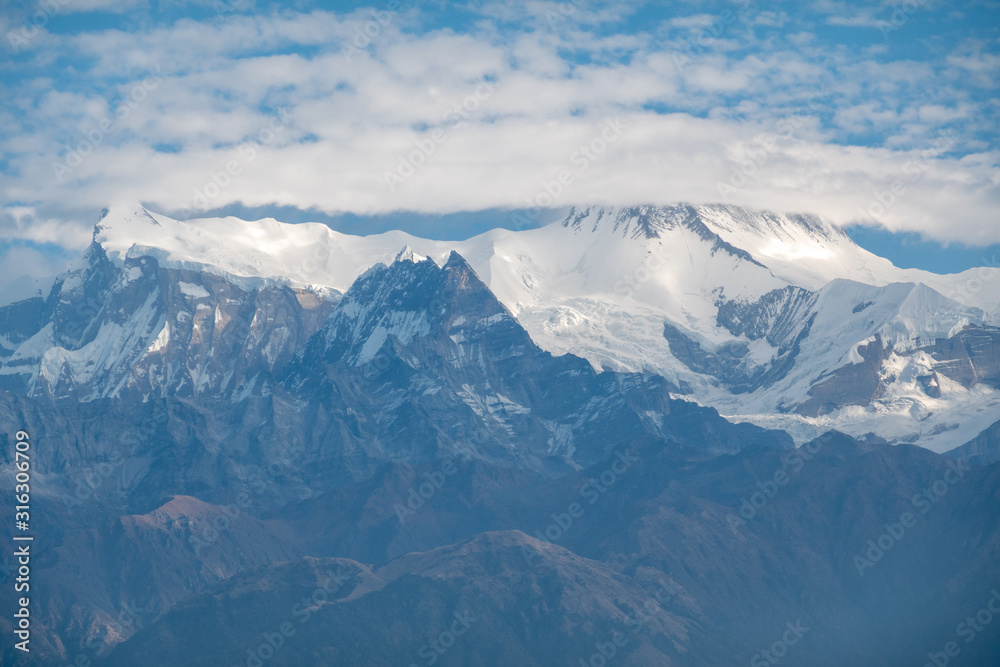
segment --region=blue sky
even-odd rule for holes
[[[966,268],[1000,244],[1000,152],[997,147],[1000,73],[1000,3],[991,1],[949,3],[932,0],[897,2],[573,2],[267,2],[248,0],[53,0],[9,3],[0,17],[0,240],[0,269],[19,256],[36,272],[55,271],[86,244],[100,208],[116,200],[141,200],[154,210],[186,218],[217,211],[330,221],[346,231],[377,231],[390,224],[438,238],[464,236],[504,221],[508,208],[723,201],[760,208],[817,213],[849,228],[861,244],[900,263],[942,271]]]
[[[890,232],[883,228],[859,225],[848,228],[848,234],[857,244],[873,253],[888,259],[901,268],[917,268],[943,274],[960,272],[973,267],[1000,267],[1000,243],[986,246],[972,246],[961,243],[943,243],[932,241],[914,232]]]

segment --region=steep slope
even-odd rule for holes
[[[390,266],[376,265],[354,283],[327,321],[285,368],[282,384],[296,397],[325,397],[312,405],[357,431],[356,443],[372,458],[394,458],[472,455],[558,473],[605,458],[615,447],[635,440],[671,438],[674,413],[685,414],[692,406],[669,398],[670,384],[656,376],[595,371],[586,361],[572,355],[555,357],[537,347],[517,321],[484,284],[461,256],[454,252],[440,268],[431,259],[400,258]],[[734,451],[757,437],[759,432],[722,429],[717,436],[703,440],[707,450]],[[380,443],[380,450],[372,451],[370,443]]]
[[[148,227],[148,246],[121,246],[109,212],[83,262],[57,280],[49,294],[7,304],[30,314],[3,364],[13,391],[0,392],[0,417],[31,432],[35,441],[33,492],[48,550],[36,563],[39,649],[34,658],[42,664],[100,658],[118,642],[120,664],[243,661],[294,614],[294,605],[330,582],[310,556],[335,559],[360,578],[357,587],[302,604],[311,617],[267,659],[295,664],[427,660],[421,653],[467,605],[481,605],[483,637],[438,659],[466,664],[547,664],[591,658],[643,608],[650,616],[617,654],[623,664],[745,664],[801,619],[811,629],[786,664],[890,664],[901,656],[913,663],[948,640],[957,618],[980,605],[983,582],[995,577],[999,540],[996,465],[965,470],[917,447],[865,445],[835,434],[795,449],[787,434],[729,420],[671,395],[686,390],[722,405],[765,410],[755,420],[816,426],[850,417],[881,422],[877,408],[899,402],[894,434],[917,423],[947,440],[987,418],[995,392],[996,348],[987,313],[913,281],[871,285],[834,277],[819,287],[790,284],[779,267],[731,242],[701,208],[576,213],[564,224],[521,233],[499,232],[469,241],[473,259],[434,243],[427,259],[415,245],[364,266],[386,240],[367,238],[332,264],[290,266],[311,230],[260,223],[237,252],[220,244],[232,221],[208,221],[211,239],[139,210],[131,224]],[[599,353],[626,369],[629,352],[669,364],[674,376],[594,368]],[[527,320],[551,342],[579,338],[588,358],[537,346]],[[905,511],[920,521],[879,553],[869,546],[901,522]],[[995,657],[998,645],[984,635],[965,657]],[[312,281],[333,268],[352,276],[348,286]],[[774,218],[826,243],[823,230],[789,218]],[[121,614],[139,605],[143,618],[124,624]],[[547,310],[586,318],[537,320]],[[13,447],[3,446],[0,464],[10,471]],[[654,249],[675,259],[647,266]],[[662,603],[658,581],[676,581]],[[212,648],[198,653],[184,635]],[[858,573],[858,554],[874,562]],[[633,261],[647,272],[621,273]]]
[[[71,661],[93,642],[108,647],[136,630],[115,620],[125,605],[154,606],[141,623],[150,622],[178,601],[260,563],[302,557],[307,535],[311,547],[333,545],[346,530],[364,554],[389,554],[412,545],[409,535],[393,535],[400,516],[391,504],[372,532],[345,523],[334,528],[305,524],[323,516],[321,498],[335,498],[353,484],[374,485],[387,466],[433,467],[432,479],[444,478],[442,456],[465,459],[507,491],[506,479],[519,479],[529,486],[605,460],[637,442],[692,450],[706,456],[754,445],[786,449],[793,445],[787,434],[726,422],[714,410],[671,398],[667,382],[658,376],[595,371],[585,360],[569,355],[555,357],[539,348],[457,253],[443,266],[405,254],[390,265],[375,267],[354,283],[319,329],[259,392],[228,392],[224,383],[189,395],[184,384],[162,384],[163,396],[144,396],[126,383],[119,394],[109,397],[0,394],[0,417],[27,430],[39,444],[34,454],[33,494],[41,518],[34,526],[49,539],[48,560],[37,562],[37,576],[45,581],[37,600],[46,610],[39,632],[39,661]],[[80,272],[78,282],[108,296],[90,328],[99,329],[118,314],[116,282],[93,270]],[[67,348],[89,344],[86,330],[66,339]],[[454,529],[427,532],[425,541],[454,536]],[[160,285],[151,266],[147,293],[158,294]],[[300,502],[315,501],[308,520],[297,511]],[[1,465],[12,465],[13,446],[0,452]],[[291,287],[262,287],[256,294],[291,292]],[[140,355],[131,368],[142,368],[149,355]],[[105,266],[97,259],[86,267]]]
[[[893,665],[917,664],[955,638],[955,624],[986,603],[997,574],[996,555],[1000,549],[1000,524],[996,510],[999,467],[963,467],[917,447],[864,446],[833,433],[791,453],[750,449],[695,465],[677,466],[673,457],[639,451],[642,463],[574,530],[559,543],[589,558],[612,561],[625,555],[657,571],[671,573],[680,588],[698,602],[702,614],[722,624],[707,640],[715,644],[722,635],[743,653],[721,664],[748,663],[788,621],[799,619],[811,630],[782,663],[808,665],[878,664]],[[972,664],[989,664],[1000,652],[996,634],[982,634],[976,647],[963,644],[963,659]],[[704,557],[708,553],[726,553],[726,557]]]
[[[537,541],[519,532],[483,533],[468,541],[406,556],[375,570],[349,560],[315,559],[276,565],[240,578],[186,603],[115,650],[110,657],[110,665],[217,665],[249,660],[260,647],[262,634],[271,633],[273,651],[263,651],[272,665],[393,664],[490,665],[510,664],[533,666],[573,663],[588,659],[608,642],[622,664],[678,665],[687,628],[669,612],[653,619],[646,635],[629,631],[622,623],[625,613],[640,611],[647,598],[625,578],[601,564],[559,548],[546,549],[534,564],[525,561],[523,550],[537,548]],[[198,649],[205,644],[221,647],[208,655]],[[688,655],[684,664],[710,664]],[[264,613],[247,614],[251,608]]]
[[[154,257],[140,255],[118,263],[109,259],[103,246],[95,241],[74,268],[57,279],[46,299],[33,298],[0,308],[0,323],[9,323],[5,336],[10,353],[0,358],[0,387],[32,395],[88,400],[129,395],[144,397],[211,395],[226,396],[265,391],[268,378],[320,326],[333,305],[334,294],[327,290],[319,292],[260,282],[243,282],[241,287],[212,273],[161,267]]]
[[[948,456],[978,464],[1000,463],[1000,421],[997,421],[978,435],[971,441],[948,452]]]
[[[637,447],[634,464],[591,503],[580,492],[600,479],[610,462],[549,482],[479,487],[479,503],[466,505],[452,478],[420,513],[423,527],[477,525],[471,537],[438,532],[437,543],[370,566],[350,559],[306,560],[255,569],[188,599],[121,645],[111,656],[111,664],[217,664],[244,661],[288,621],[282,648],[269,653],[274,664],[425,664],[432,652],[441,664],[571,664],[586,661],[618,632],[622,639],[614,661],[626,665],[749,664],[785,637],[782,665],[915,665],[956,637],[955,625],[988,603],[1000,548],[1000,514],[997,497],[1000,467],[964,467],[918,447],[864,446],[833,433],[795,452],[752,447],[733,455],[704,456],[655,445]],[[342,524],[346,511],[356,511],[368,537],[384,532],[370,518],[384,509],[382,494],[393,490],[391,476],[376,478],[355,490],[366,495],[342,498],[334,520]],[[961,648],[964,662],[988,665],[1000,649],[995,633],[983,632]],[[429,643],[448,629],[457,612],[477,619],[441,652]],[[329,557],[355,544],[360,535],[326,546]],[[307,519],[299,530],[311,535],[316,523]],[[418,528],[404,539],[420,540]],[[317,519],[315,506],[302,516]],[[932,491],[938,481],[948,490]]]
[[[285,225],[272,220],[207,219],[179,222],[132,204],[111,208],[95,228],[94,243],[82,265],[59,279],[43,305],[36,297],[0,307],[0,320],[10,323],[0,343],[0,383],[14,391],[91,398],[129,391],[162,396],[165,385],[193,393],[269,392],[268,378],[319,325],[337,298],[371,267],[391,263],[403,247],[442,266],[456,250],[542,350],[584,357],[593,367],[661,374],[675,390],[736,419],[789,430],[801,443],[832,427],[860,436],[870,432],[894,442],[917,442],[941,452],[972,438],[1000,414],[1000,394],[996,390],[1000,272],[988,268],[948,277],[898,268],[856,246],[842,231],[816,218],[713,205],[573,210],[563,222],[521,232],[495,230],[462,242],[427,241],[398,232],[362,237],[344,235],[317,224]],[[105,313],[73,312],[71,306],[82,303]],[[71,319],[81,331],[65,335]]]

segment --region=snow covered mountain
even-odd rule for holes
[[[33,435],[33,526],[51,545],[39,561],[31,665],[69,664],[81,655],[111,664],[248,664],[247,651],[293,616],[297,634],[267,664],[407,664],[457,611],[475,614],[481,632],[438,664],[552,664],[590,659],[596,642],[631,628],[621,665],[743,664],[789,618],[815,629],[796,648],[803,664],[903,664],[953,639],[953,619],[981,602],[982,581],[997,569],[1000,466],[962,462],[995,458],[997,375],[996,293],[981,272],[955,277],[899,271],[819,220],[711,206],[575,211],[560,224],[523,232],[496,231],[458,243],[430,242],[398,233],[352,238],[320,226],[226,219],[179,222],[132,205],[105,213],[84,256],[52,283],[25,281],[0,301],[0,417]],[[869,575],[868,548],[944,478],[950,491]],[[917,447],[829,433],[796,447],[788,433],[756,424],[787,428],[800,440],[829,425],[944,449],[968,441],[951,459]],[[16,576],[18,563],[0,553],[0,583]],[[997,643],[982,639],[969,659],[997,655]],[[7,447],[0,468],[14,471],[13,449]],[[0,662],[25,661],[7,646]],[[0,632],[13,633],[11,617],[0,619]],[[341,572],[359,580],[325,584]]]
[[[47,298],[35,297],[0,308],[0,322],[8,323],[0,353],[0,388],[33,395],[86,400],[136,394],[140,400],[169,395],[192,396],[202,395],[227,396],[252,390],[253,385],[286,360],[320,326],[333,305],[326,294],[258,282],[245,288],[212,273],[163,268],[152,258],[139,255],[112,262],[100,244],[94,242],[74,268],[57,278]]]
[[[286,225],[270,219],[248,222],[232,218],[177,221],[132,204],[110,208],[95,227],[93,244],[77,266],[58,279],[45,299],[37,295],[0,307],[0,321],[8,322],[0,342],[0,385],[30,394],[92,398],[135,392],[144,397],[168,394],[238,396],[268,391],[271,372],[287,363],[356,280],[373,266],[426,256],[443,267],[457,251],[537,344],[553,354],[574,353],[600,369],[661,374],[686,397],[714,407],[731,419],[787,430],[801,442],[833,427],[857,436],[871,432],[893,442],[914,442],[941,452],[970,440],[1000,418],[1000,276],[988,269],[947,276],[900,268],[856,246],[841,230],[815,217],[776,214],[724,206],[686,206],[573,210],[563,222],[525,231],[495,230],[461,242],[430,241],[397,232],[361,237],[338,233],[321,224]],[[403,340],[423,326],[418,319],[367,328],[357,355],[369,355],[390,335]]]

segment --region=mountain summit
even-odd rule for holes
[[[400,262],[445,266],[455,251],[540,348],[556,355],[571,353],[586,359],[594,368],[661,374],[678,392],[740,420],[787,429],[802,441],[833,427],[860,436],[871,431],[892,442],[915,441],[940,451],[965,443],[992,424],[998,399],[997,326],[1000,322],[1000,289],[967,289],[977,272],[947,276],[897,268],[855,245],[843,231],[813,216],[780,214],[721,205],[573,209],[560,223],[518,232],[498,229],[461,242],[431,241],[396,232],[363,237],[342,234],[317,223],[290,225],[268,219],[249,222],[231,218],[176,221],[134,203],[110,207],[95,227],[92,248],[47,294],[4,306],[8,313],[22,313],[0,350],[4,386],[55,395],[112,396],[131,389],[158,396],[164,385],[186,392],[257,391],[269,383],[265,376],[290,359],[298,343],[313,335],[344,293],[374,269]],[[404,335],[398,322],[379,324],[376,330]]]
[[[855,247],[842,233],[816,219],[720,207],[643,207],[573,211],[562,223],[520,232],[498,230],[461,242],[426,241],[398,233],[353,238],[321,226],[217,218],[181,222],[134,205],[108,209],[84,255],[50,286],[29,285],[0,307],[0,413],[37,439],[32,453],[33,527],[53,541],[37,566],[33,664],[68,663],[94,649],[111,664],[411,664],[546,664],[609,661],[612,649],[622,665],[746,664],[767,638],[811,628],[795,648],[803,665],[916,663],[929,649],[953,640],[954,619],[983,604],[982,583],[998,562],[997,465],[973,466],[906,443],[965,453],[988,461],[995,457],[1000,337],[989,295],[947,290],[955,277],[901,271]],[[458,622],[469,635],[445,656],[436,642]],[[996,643],[984,638],[968,657],[996,655]],[[0,558],[0,575],[11,578],[16,566]],[[13,446],[0,459],[13,470]]]

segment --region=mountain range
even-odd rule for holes
[[[714,205],[571,210],[564,221],[529,231],[497,230],[460,242],[422,240],[399,232],[354,238],[320,225],[222,219],[178,221],[130,203],[103,212],[89,248],[69,270],[49,282],[18,283],[0,303],[0,415],[33,434],[37,545],[34,647],[28,661],[4,643],[3,664],[235,665],[556,664],[710,665],[729,664],[922,664],[956,637],[958,624],[989,602],[1000,554],[1000,277],[985,269],[947,276],[900,268],[859,248],[841,230],[819,219]],[[985,627],[960,647],[965,664],[996,664],[1000,634]],[[10,431],[0,461],[12,466]]]
[[[675,393],[716,408],[731,419],[786,430],[801,443],[833,428],[859,437],[871,433],[891,442],[913,442],[942,452],[969,441],[988,428],[1000,413],[1000,274],[990,266],[948,276],[898,268],[857,246],[841,230],[814,217],[779,215],[724,206],[687,206],[573,210],[563,222],[525,231],[496,230],[462,242],[427,241],[397,231],[366,237],[345,236],[319,224],[285,225],[272,220],[245,222],[234,218],[176,221],[133,204],[105,212],[86,255],[45,294],[7,304],[0,313],[7,323],[0,368],[3,387],[31,395],[74,396],[84,400],[135,393],[147,397],[180,391],[196,395],[228,395],[251,380],[246,371],[279,367],[312,334],[356,279],[375,265],[392,263],[398,254],[429,258],[440,266],[456,251],[541,348],[557,355],[573,352],[599,370],[652,373],[666,378]]]

